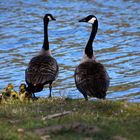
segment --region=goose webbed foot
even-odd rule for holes
[[[51,94],[50,96],[49,94],[48,98],[52,98]]]
[[[39,98],[40,97],[36,97],[34,93],[32,93],[32,99],[34,100],[38,100]]]
[[[104,100],[107,98],[105,97],[101,98]]]
[[[106,98],[106,93],[103,93],[101,97],[102,100],[105,100]]]
[[[83,95],[85,99],[85,101],[88,101],[88,99],[87,95]]]

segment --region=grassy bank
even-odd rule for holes
[[[37,140],[41,139],[44,140],[88,140],[139,140],[140,136],[139,129],[140,131],[140,104],[136,103],[131,103],[116,101],[92,101],[76,100],[54,99],[40,99],[37,101],[23,102],[15,101],[11,101],[3,103],[0,103],[0,140],[32,140],[30,139]]]

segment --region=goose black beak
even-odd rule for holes
[[[79,22],[86,22],[86,21],[85,17],[84,19],[79,20]]]
[[[51,19],[55,21],[56,20],[54,17]]]

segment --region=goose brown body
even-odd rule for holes
[[[103,64],[100,63],[96,61],[95,57],[93,54],[93,49],[92,47],[93,41],[96,35],[98,27],[98,22],[97,18],[93,15],[90,15],[85,18],[79,21],[80,22],[87,22],[92,23],[92,31],[89,39],[87,44],[85,48],[85,55],[82,60],[82,61],[76,68],[74,76],[75,78],[75,83],[77,88],[83,95],[86,100],[88,100],[88,96],[93,97],[95,97],[101,99],[105,99],[106,93],[108,89],[110,81],[109,78],[108,74]]]
[[[109,77],[104,67],[101,63],[94,61],[92,62],[86,62],[82,63],[76,68],[75,73],[75,81],[77,89],[84,95],[85,99],[87,99],[87,96],[96,97],[102,99],[100,98],[105,98],[106,94],[109,84]]]

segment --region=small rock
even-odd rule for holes
[[[20,133],[23,133],[24,131],[24,129],[20,128],[16,130]]]
[[[127,139],[121,136],[115,136],[114,135],[113,140],[127,140]]]
[[[50,135],[47,135],[39,137],[42,139],[40,140],[50,140]]]
[[[88,137],[83,140],[94,140],[92,138]]]

